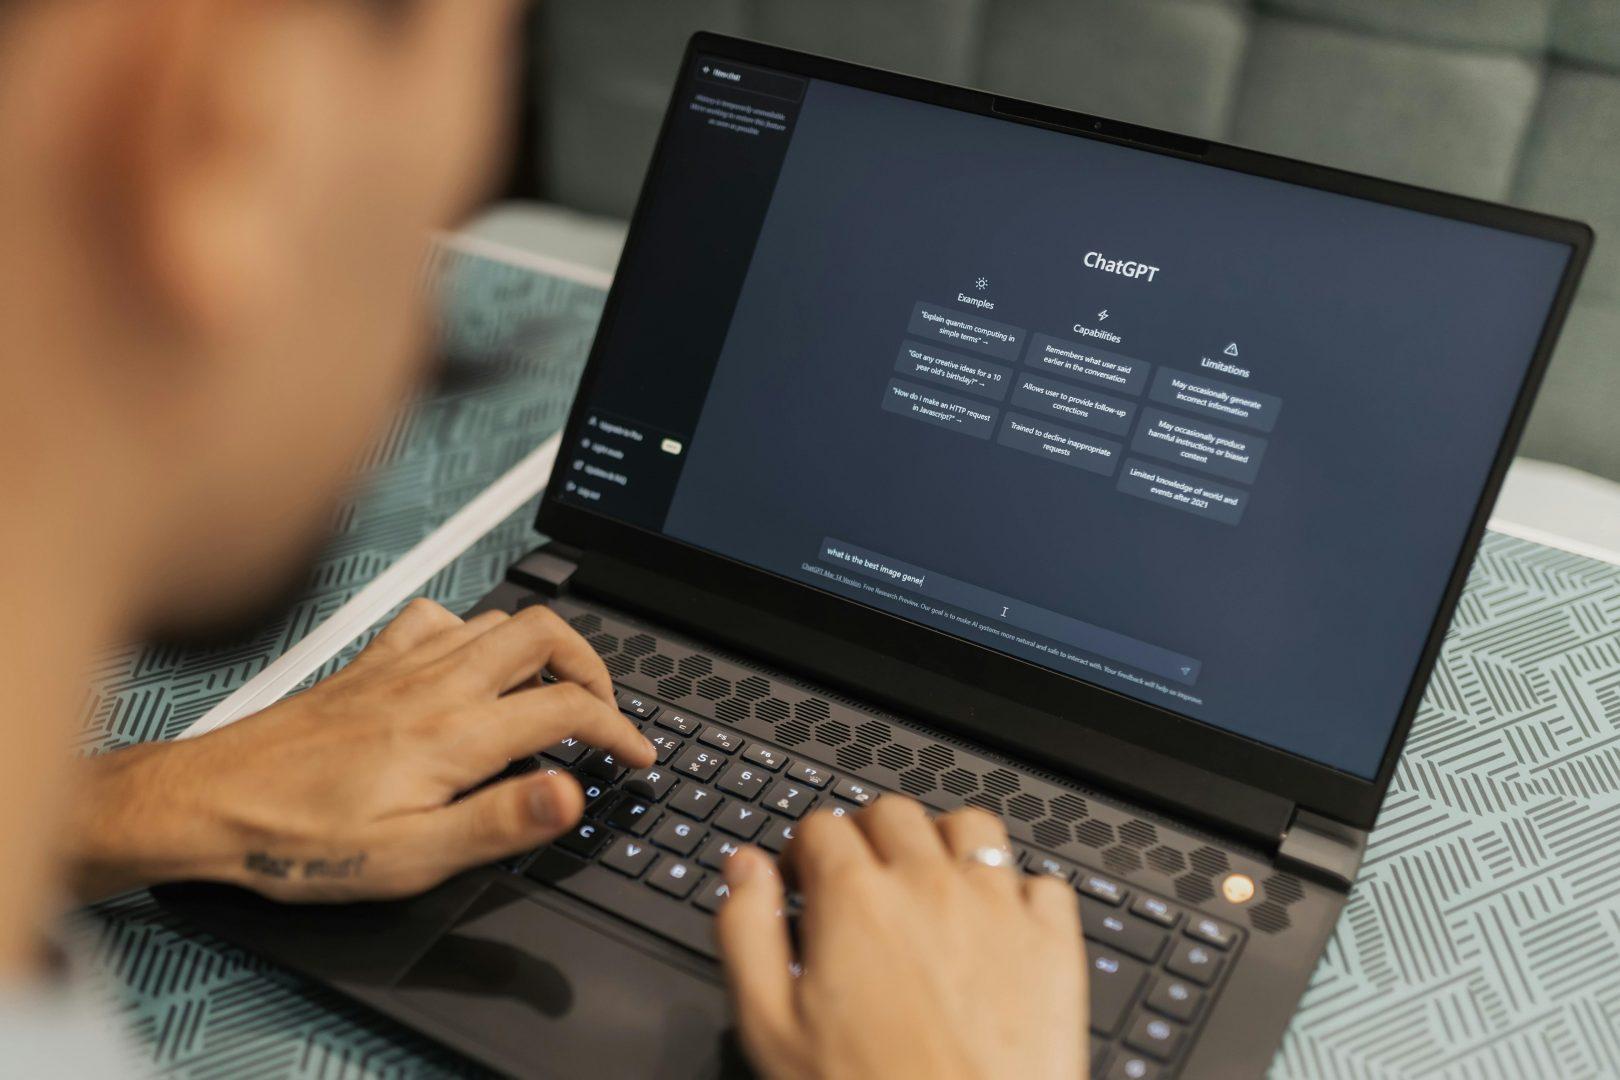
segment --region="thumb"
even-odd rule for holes
[[[584,799],[578,782],[562,771],[546,770],[485,787],[457,802],[421,815],[419,841],[430,848],[447,875],[544,846],[573,827],[583,815]]]
[[[726,861],[725,878],[730,895],[716,916],[716,933],[742,1041],[750,1057],[759,1065],[788,1056],[798,1040],[794,980],[789,968],[795,958],[783,910],[785,901],[783,883],[772,859],[756,848],[744,848]]]

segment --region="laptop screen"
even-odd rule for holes
[[[554,497],[1361,777],[1376,775],[1571,253],[1569,246],[1062,132],[700,56],[684,74],[582,407],[583,435],[563,451]]]

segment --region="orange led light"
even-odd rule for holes
[[[1234,873],[1227,876],[1222,882],[1221,891],[1227,901],[1234,904],[1244,904],[1254,897],[1255,887],[1253,880],[1246,875],[1239,873]]]

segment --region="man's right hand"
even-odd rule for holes
[[[917,803],[889,795],[853,818],[819,814],[806,818],[784,856],[784,867],[804,895],[797,954],[783,915],[784,886],[773,862],[756,849],[745,849],[728,862],[729,899],[718,915],[718,931],[744,1046],[757,1069],[771,1078],[1002,1078],[1069,1080],[1086,1075],[1088,997],[1077,899],[1071,887],[1055,878],[1025,877],[1013,866],[990,867],[973,860],[973,852],[1008,848],[1003,826],[988,813],[968,809],[931,821]]]

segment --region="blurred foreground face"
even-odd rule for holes
[[[137,616],[162,628],[200,628],[250,612],[302,571],[355,467],[421,373],[429,326],[419,288],[430,231],[452,224],[491,191],[510,107],[509,80],[518,33],[517,0],[32,0],[0,11],[0,225],[13,240],[0,259],[0,286],[36,310],[0,314],[0,331],[30,329],[52,358],[0,356],[6,394],[34,402],[32,410],[0,415],[22,445],[48,452],[58,429],[43,424],[21,441],[46,400],[59,418],[71,410],[86,490],[136,488],[120,523],[109,500],[108,524],[136,537],[135,515],[149,513],[150,592]],[[94,464],[115,458],[119,473]]]
[[[256,603],[262,598],[242,593],[243,582],[275,587],[303,569],[302,562],[319,541],[355,464],[412,389],[431,343],[420,277],[430,231],[451,225],[489,191],[509,109],[508,76],[517,28],[509,0],[229,0],[282,10],[289,42],[285,65],[261,73],[268,95],[299,122],[280,125],[258,164],[280,175],[265,184],[264,241],[276,251],[261,290],[244,304],[245,319],[221,338],[218,370],[230,373],[204,407],[218,410],[212,438],[232,448],[213,476],[207,513],[230,508],[216,523],[219,591],[193,593],[205,602]],[[181,612],[179,619],[214,618],[216,611]]]

